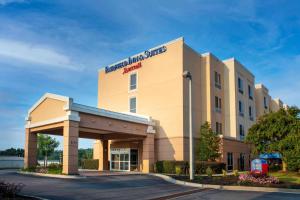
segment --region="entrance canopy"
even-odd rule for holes
[[[78,138],[86,138],[104,141],[113,140],[121,140],[136,139],[144,141],[148,141],[144,144],[149,144],[149,138],[153,138],[150,143],[154,143],[154,136],[155,131],[154,127],[154,123],[150,117],[133,114],[120,113],[74,103],[72,98],[53,94],[47,93],[28,111],[28,115],[26,119],[26,134],[25,157],[25,167],[29,167],[35,165],[36,161],[36,133],[40,133],[64,136],[63,171],[65,174],[78,173],[77,162]],[[146,145],[145,153],[149,145]]]

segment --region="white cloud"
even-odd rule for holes
[[[58,68],[62,68],[66,69],[75,70],[82,69],[78,65],[74,65],[69,57],[65,55],[60,53],[53,49],[37,45],[14,40],[0,39],[0,55],[4,58],[9,58],[14,59],[20,61],[27,62],[35,64],[54,67]],[[23,65],[26,66],[28,65]]]

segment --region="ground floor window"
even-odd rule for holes
[[[231,171],[232,169],[233,171],[233,153],[232,152],[228,152],[227,155],[227,170]]]
[[[244,171],[245,169],[245,155],[242,153],[240,153],[239,161],[238,164],[239,164],[238,168],[240,171]]]

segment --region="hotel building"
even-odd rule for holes
[[[279,110],[283,105],[279,99],[273,100],[270,96],[266,87],[261,84],[255,85],[255,77],[248,69],[235,59],[220,60],[211,53],[200,54],[187,45],[181,37],[115,63],[99,70],[98,87],[98,109],[74,103],[71,98],[46,93],[28,112],[26,131],[25,166],[32,166],[36,161],[36,132],[49,133],[64,136],[64,172],[68,174],[77,173],[77,150],[79,137],[96,139],[94,146],[94,158],[99,159],[99,170],[136,170],[146,172],[152,171],[155,162],[161,160],[175,160],[180,161],[189,159],[188,82],[182,75],[187,69],[192,75],[192,95],[193,135],[195,143],[199,138],[200,126],[207,121],[211,124],[212,129],[221,137],[220,149],[221,155],[219,162],[225,162],[228,170],[238,169],[243,170],[250,168],[250,146],[244,143],[248,130],[255,122],[257,118],[267,112]]]

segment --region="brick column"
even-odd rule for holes
[[[99,157],[98,155],[99,163],[99,171],[108,170],[109,170],[108,155],[108,140],[100,140],[95,143],[98,145],[99,151]]]
[[[66,121],[64,122],[63,135],[64,138],[63,141],[64,146],[63,151],[63,173],[66,174],[78,174],[78,145],[79,127],[79,123],[74,121]]]
[[[153,172],[154,162],[154,135],[152,134],[147,134],[147,136],[143,141],[143,146],[142,161],[143,165],[142,167],[142,171],[145,173]]]
[[[33,133],[30,132],[30,129],[26,128],[25,133],[25,141],[24,164],[24,168],[26,168],[35,167],[37,164],[37,134]]]

